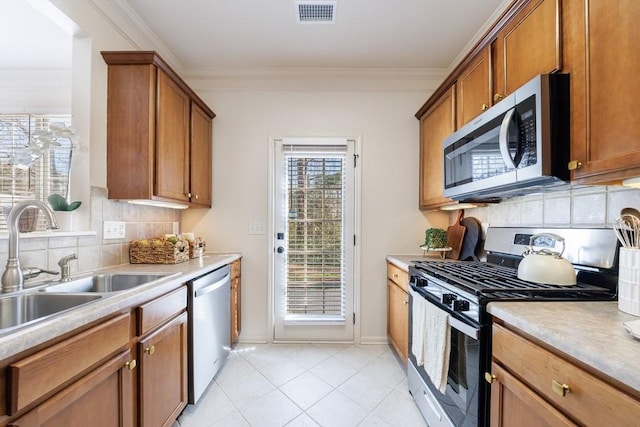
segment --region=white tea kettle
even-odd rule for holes
[[[530,236],[529,249],[523,253],[524,257],[518,267],[518,278],[526,281],[563,286],[570,286],[576,284],[576,273],[572,264],[566,259],[562,257],[565,247],[565,242],[563,237],[550,233],[541,233]],[[554,251],[547,248],[536,250],[533,249],[534,243],[536,239],[543,236],[550,237],[563,245],[560,253]]]

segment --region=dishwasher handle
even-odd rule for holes
[[[223,286],[230,281],[230,272],[223,277],[223,278],[216,282],[207,285],[203,287],[196,290],[194,297],[197,298],[205,295],[215,291]]]

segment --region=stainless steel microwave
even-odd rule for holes
[[[566,184],[569,177],[568,166],[570,145],[569,134],[569,74],[544,74],[536,77],[448,137],[443,141],[444,167],[444,195],[455,200],[484,200],[499,199],[541,191],[548,188]]]

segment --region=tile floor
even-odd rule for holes
[[[291,344],[237,345],[227,361],[197,405],[187,405],[174,427],[245,426],[331,426],[390,426],[417,427],[426,425],[407,390],[406,370],[389,345]]]

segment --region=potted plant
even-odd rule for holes
[[[59,226],[59,230],[64,231],[73,231],[76,225],[74,211],[81,206],[81,201],[74,201],[70,203],[62,196],[58,194],[51,194],[48,198],[48,202],[55,214]]]

